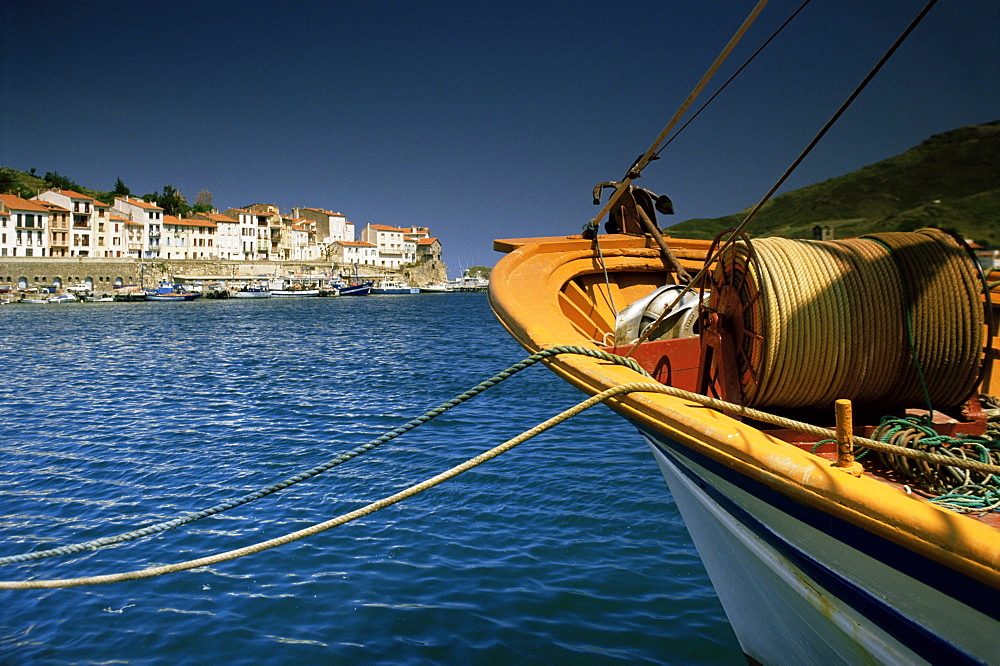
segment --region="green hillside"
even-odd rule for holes
[[[0,193],[12,193],[27,199],[32,197],[40,192],[54,187],[71,190],[92,197],[110,205],[113,201],[115,193],[89,189],[79,185],[70,179],[55,172],[47,173],[48,179],[27,172],[23,172],[7,167],[0,166]]]
[[[1000,248],[1000,120],[986,124],[961,128],[931,137],[905,153],[865,167],[857,171],[775,197],[762,208],[748,228],[751,237],[778,236],[792,238],[810,238],[815,225],[832,227],[836,239],[878,231],[906,231],[929,226],[953,230],[988,247]],[[675,237],[710,239],[725,229],[738,226],[749,210],[721,218],[688,220],[669,227],[666,232]]]

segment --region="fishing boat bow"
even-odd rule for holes
[[[992,511],[976,517],[947,510],[913,493],[908,485],[868,470],[862,474],[838,466],[829,444],[817,446],[818,438],[738,417],[679,396],[639,392],[610,399],[608,405],[636,427],[649,443],[747,656],[762,663],[877,662],[999,662],[1000,650],[995,638],[1000,630],[1000,516]],[[698,335],[615,347],[616,313],[673,279],[653,238],[612,233],[594,240],[577,236],[498,240],[493,247],[507,254],[492,271],[489,298],[492,309],[509,333],[530,352],[571,344],[635,357],[650,375],[667,385],[691,391],[704,388],[704,343]],[[588,394],[650,378],[625,366],[581,355],[562,354],[545,362],[555,374]],[[709,242],[668,238],[669,245],[682,267],[694,273],[706,262]],[[996,369],[990,366],[984,382],[995,396],[1000,385]],[[820,426],[834,427],[832,409]]]

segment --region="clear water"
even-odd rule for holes
[[[652,457],[638,434],[604,407],[598,407],[443,485],[358,521],[280,548],[219,565],[140,581],[52,590],[0,592],[0,663],[465,663],[556,662],[742,663],[741,651]],[[0,307],[0,458],[0,556],[99,538],[214,505],[327,461],[453,397],[526,356],[493,318],[484,294],[58,305]],[[263,541],[342,514],[444,470],[514,436],[582,399],[582,395],[536,365],[439,418],[351,462],[253,503],[145,539],[72,556],[0,567],[0,580],[64,578],[118,572],[186,560]]]

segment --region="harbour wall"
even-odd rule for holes
[[[120,258],[93,258],[5,257],[0,260],[0,286],[8,285],[14,288],[53,286],[64,288],[82,282],[91,282],[95,291],[109,290],[121,285],[138,284],[152,286],[165,279],[187,278],[228,279],[237,280],[261,276],[280,277],[291,275],[328,275],[342,272],[345,276],[353,273],[355,267],[328,262],[274,262],[218,260],[179,260]],[[416,285],[447,278],[446,266],[441,260],[431,260],[421,264],[407,266],[397,270],[376,266],[358,266],[359,274],[405,280]]]

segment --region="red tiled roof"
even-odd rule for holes
[[[0,194],[0,200],[7,208],[11,209],[43,212],[47,212],[50,210],[36,201],[30,201],[12,194]]]
[[[439,240],[435,237],[429,237],[427,238],[423,238],[418,241],[418,245],[430,245]]]
[[[163,220],[164,225],[170,224],[170,225],[194,227],[206,227],[211,228],[218,227],[216,223],[208,220],[189,218],[177,218],[176,216],[164,215]]]
[[[92,197],[70,190],[57,190],[58,193],[64,196],[72,198],[93,201],[97,201]]]
[[[163,210],[162,208],[154,204],[145,202],[143,200],[130,197],[126,198],[116,197],[116,201],[121,201],[125,203],[137,206],[141,208],[159,210]]]
[[[407,233],[408,230],[385,225],[370,224],[370,228],[381,231],[387,231],[403,233]]]

